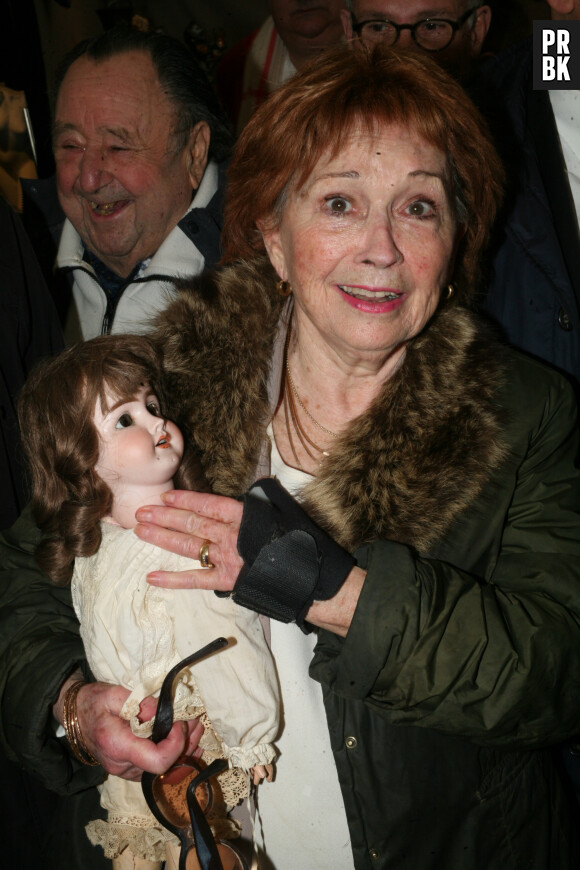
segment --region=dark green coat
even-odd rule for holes
[[[577,840],[550,747],[578,732],[580,720],[580,474],[575,464],[578,446],[574,399],[564,379],[536,362],[498,347],[481,333],[467,313],[456,307],[440,313],[407,351],[406,360],[370,409],[341,437],[304,497],[310,512],[353,552],[368,574],[347,639],[321,632],[310,674],[322,684],[335,756],[344,797],[357,869],[423,870],[576,870],[580,864]],[[165,350],[166,384],[178,422],[196,443],[215,491],[235,495],[268,467],[263,435],[278,389],[283,330],[278,331],[279,303],[264,287],[259,271],[237,269],[185,292],[163,315],[158,335]],[[80,767],[54,735],[49,709],[64,678],[83,658],[68,589],[50,588],[31,564],[34,535],[25,519],[5,538],[0,581],[0,674],[2,694],[2,735],[15,757],[60,791],[79,791],[98,780],[98,770]]]
[[[580,818],[570,825],[568,804],[563,800],[549,745],[567,737],[580,726],[579,549],[578,509],[580,482],[573,464],[577,451],[573,397],[558,376],[533,361],[514,354],[501,400],[510,411],[506,434],[511,450],[479,497],[439,544],[420,557],[407,546],[386,541],[357,550],[358,562],[369,570],[347,640],[322,634],[310,672],[323,686],[333,748],[347,807],[357,868],[392,868],[398,870],[522,870],[526,868],[579,868],[578,835]]]

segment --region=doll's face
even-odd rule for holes
[[[96,470],[100,478],[111,487],[114,498],[128,487],[133,488],[170,484],[183,455],[183,438],[177,426],[161,416],[157,398],[148,386],[144,386],[132,400],[121,402],[106,389],[107,410],[104,414],[98,401],[95,409],[93,419],[100,437],[100,452]]]

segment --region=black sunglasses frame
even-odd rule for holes
[[[191,846],[195,847],[201,870],[223,870],[216,843],[204,813],[197,800],[196,789],[201,785],[227,768],[229,763],[224,759],[217,759],[202,770],[192,758],[187,760],[198,773],[187,787],[186,797],[193,831],[193,845],[185,830],[172,824],[160,810],[154,795],[154,783],[159,775],[144,771],[141,782],[143,793],[151,812],[160,823],[179,838],[181,845],[179,870],[186,870],[187,855]],[[173,684],[175,679],[182,670],[229,645],[227,638],[220,637],[181,661],[170,670],[164,679],[160,692],[151,738],[153,742],[157,743],[166,738],[173,725]],[[175,763],[183,762],[183,757]],[[230,846],[234,852],[239,853]]]

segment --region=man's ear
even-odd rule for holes
[[[477,57],[481,53],[484,41],[490,28],[492,13],[490,6],[485,5],[478,8],[475,12],[475,20],[471,32],[471,48],[470,52],[472,57]]]
[[[188,171],[193,190],[197,190],[202,178],[207,165],[211,134],[209,126],[206,121],[199,121],[192,130],[189,137],[187,147]]]
[[[342,9],[340,13],[343,30],[347,41],[354,39],[355,35],[352,29],[352,17],[350,11],[346,9]]]
[[[265,248],[271,263],[281,280],[288,280],[286,262],[281,243],[279,227],[273,229],[267,227],[265,222],[258,221],[257,225],[262,235]]]

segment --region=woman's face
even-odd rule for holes
[[[297,326],[306,328],[345,360],[369,356],[387,357],[420,332],[436,310],[443,287],[451,280],[456,242],[461,233],[454,219],[444,184],[446,168],[445,155],[405,128],[390,125],[375,135],[360,132],[351,134],[336,157],[321,159],[302,188],[290,192],[278,228],[263,234],[269,256],[280,277],[290,282],[295,296]]]

